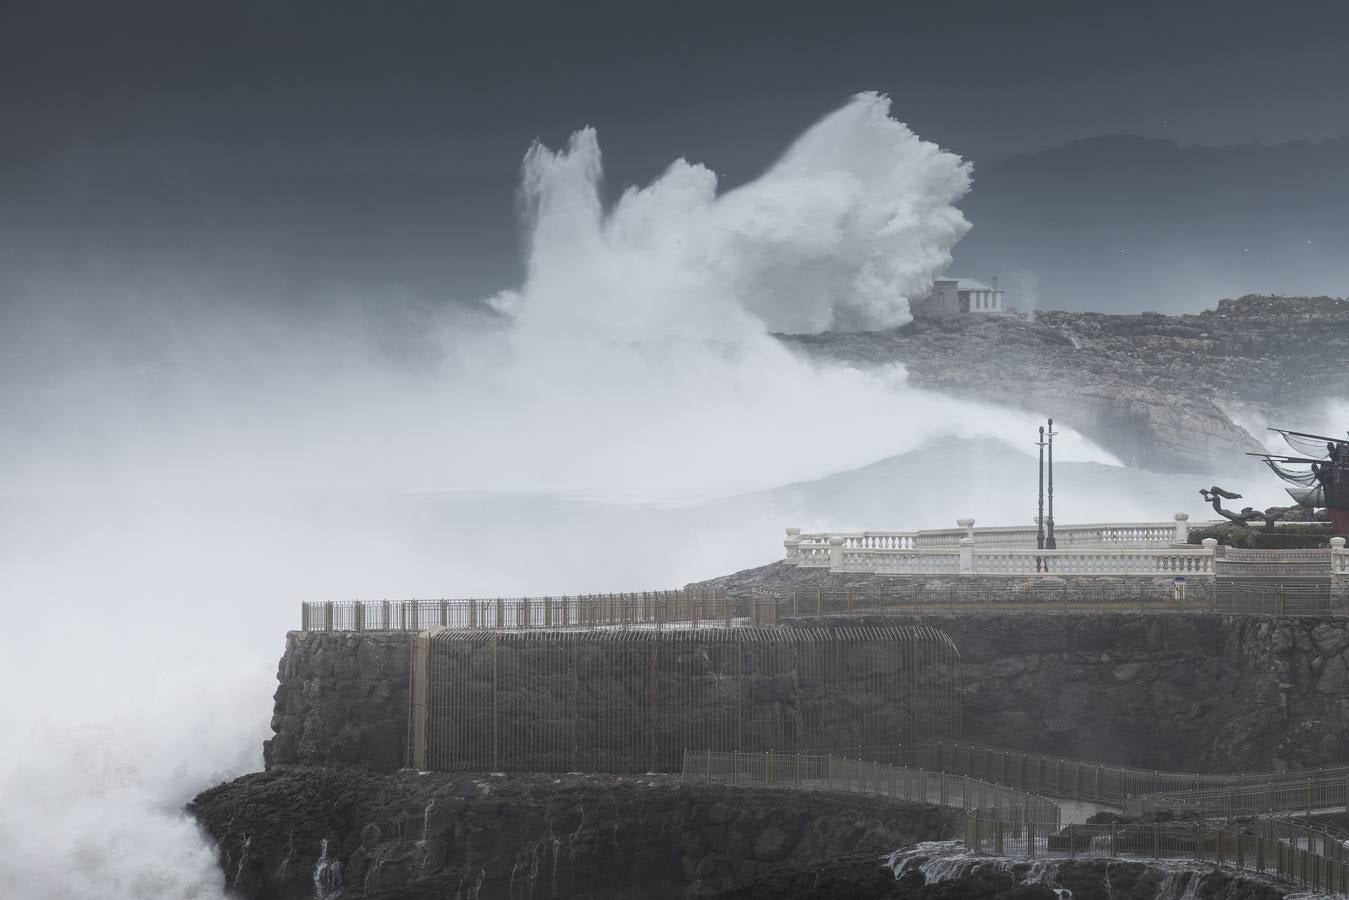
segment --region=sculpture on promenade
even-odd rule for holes
[[[1292,449],[1304,455],[1296,456],[1262,453],[1249,454],[1259,457],[1283,480],[1294,486],[1285,489],[1299,505],[1313,509],[1325,508],[1329,514],[1335,534],[1349,535],[1349,440],[1275,428],[1270,428],[1282,436]]]
[[[1262,519],[1265,523],[1267,528],[1272,528],[1274,521],[1278,518],[1278,514],[1269,514],[1248,506],[1243,508],[1239,513],[1224,509],[1222,505],[1222,499],[1242,499],[1242,494],[1227,491],[1215,485],[1207,489],[1200,489],[1200,493],[1219,515],[1243,527],[1248,527],[1253,519]]]

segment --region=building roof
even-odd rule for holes
[[[991,286],[978,280],[946,275],[942,275],[934,279],[934,282],[956,282],[958,291],[979,290],[994,290]]]

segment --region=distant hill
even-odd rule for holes
[[[1107,135],[976,167],[974,189],[961,205],[975,228],[957,247],[952,272],[986,280],[997,274],[1012,303],[1024,307],[1113,311],[1196,311],[1221,298],[1255,293],[1349,296],[1349,140],[1227,147],[1181,147],[1170,141]]]

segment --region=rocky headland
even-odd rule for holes
[[[1020,409],[1052,412],[1131,465],[1163,472],[1203,472],[1243,451],[1260,449],[1260,442],[1235,419],[1298,427],[1287,418],[1291,410],[1303,416],[1310,405],[1349,395],[1349,299],[1251,296],[1220,301],[1215,308],[1192,315],[1169,316],[1158,313],[1119,315],[1049,311],[1031,317],[967,315],[917,321],[889,331],[781,337],[810,354],[866,366],[903,363],[913,385]]]
[[[1049,897],[1062,887],[1077,897],[1276,897],[1285,889],[1209,866],[1181,871],[1140,861],[1059,861],[1050,866],[983,858],[894,865],[895,850],[958,836],[960,822],[953,810],[868,796],[681,782],[674,774],[418,773],[401,769],[407,738],[408,632],[290,633],[281,663],[267,770],[209,789],[195,799],[190,810],[218,847],[230,891],[241,898],[342,898],[745,897]],[[965,739],[1043,753],[1178,771],[1255,771],[1325,764],[1349,759],[1349,627],[1339,618],[1153,614],[1020,613],[924,616],[921,623],[944,629],[960,649]],[[867,624],[855,615],[837,624]]]

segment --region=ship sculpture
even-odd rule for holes
[[[1349,536],[1349,439],[1272,428],[1298,455],[1284,455],[1264,453],[1250,453],[1260,458],[1283,480],[1291,485],[1286,490],[1299,505],[1315,509],[1327,509],[1335,534]]]

